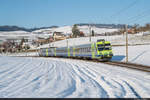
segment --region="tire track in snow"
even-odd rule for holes
[[[92,68],[89,67],[91,66],[89,66],[85,64],[85,68],[83,69],[86,69],[85,72],[85,74],[87,70],[87,74],[88,73],[90,72],[91,73],[95,73],[95,76],[97,76],[92,78],[95,79],[99,84],[103,86],[103,89],[104,87],[107,92],[108,92],[109,96],[109,97],[113,98],[116,97],[120,97],[118,98],[123,97],[124,97],[126,92],[123,86],[117,82],[112,80],[114,79],[112,78],[108,80],[105,79],[105,77],[107,78],[107,76],[106,76],[101,75],[101,74],[96,71],[92,69],[94,67],[93,65]],[[117,83],[117,86],[114,85]],[[90,76],[91,77],[94,75]]]
[[[139,94],[135,91],[133,87],[125,81],[124,81],[126,85],[127,83],[127,85],[131,90],[137,98],[141,98]]]
[[[138,80],[137,84],[138,84],[144,81],[141,81],[143,77],[142,74],[139,74],[137,78],[135,76],[137,76],[136,74],[134,75],[133,72],[129,70],[129,72],[127,72],[127,70],[124,69],[124,70],[121,70],[117,68],[117,73],[113,70],[116,69],[116,68],[113,67],[113,68],[112,67],[108,67],[106,66],[106,69],[104,69],[104,67],[99,68],[99,69],[102,69],[98,71],[103,72],[103,70],[105,70],[105,73],[102,73],[100,75],[104,75],[107,78],[107,77],[110,78],[111,80],[109,80],[109,83],[108,83],[108,81],[106,82],[106,80],[104,80],[104,78],[102,77],[101,80],[105,81],[105,84],[107,84],[108,83],[108,85],[112,87],[112,85],[109,84],[109,83],[112,83],[115,88],[116,85],[113,84],[117,84],[115,82],[118,82],[118,84],[120,84],[119,87],[118,87],[119,89],[117,90],[117,89],[115,89],[116,90],[116,93],[113,91],[114,92],[114,96],[116,96],[116,97],[126,97],[126,93],[129,92],[129,87],[127,85],[123,84],[122,80],[121,80],[122,78],[125,78],[129,80],[134,80],[134,79]],[[81,65],[84,65],[84,64],[90,64],[88,66],[91,67],[92,69],[95,69],[96,71],[97,72],[98,70],[96,70],[96,69],[98,69],[99,66],[97,66],[98,64],[95,64],[95,63],[89,63],[89,62],[82,63],[82,61],[80,62],[78,61],[75,63],[72,61],[71,60],[69,61],[69,60],[65,60],[65,62],[69,63],[78,64],[81,63]],[[137,97],[135,95],[129,95],[127,97]],[[146,84],[148,84],[148,80],[149,80],[149,78],[145,79],[145,81],[147,80],[147,83]],[[132,77],[133,79],[128,79],[128,77]],[[137,87],[140,87],[145,85],[139,85]],[[143,96],[149,97],[148,96],[143,94]],[[144,91],[148,89],[143,88],[144,89]],[[147,92],[145,92],[147,94],[147,93],[150,93],[147,91]],[[79,66],[80,67],[80,69],[83,67]],[[111,70],[112,72],[111,73],[109,72]],[[119,78],[118,75],[121,75]],[[109,75],[109,77],[105,75]],[[113,79],[117,81],[113,81]],[[107,71],[109,74],[106,73]],[[131,91],[132,92],[131,94],[133,94],[133,92]],[[124,76],[127,76],[127,77],[124,77]],[[123,92],[120,94],[120,92]],[[119,81],[118,78],[120,79]],[[62,60],[63,62],[64,60]],[[122,76],[121,74],[123,74]],[[91,71],[91,70],[88,70]],[[94,66],[94,65],[96,65]],[[95,69],[95,68],[97,68]],[[115,68],[113,69],[113,68]],[[120,72],[120,71],[122,71]],[[128,73],[126,74],[126,73]],[[117,74],[115,75],[115,74]],[[111,75],[113,75],[111,76]],[[125,75],[123,76],[123,75]],[[71,62],[70,61],[71,61]],[[123,69],[123,68],[122,68]],[[109,70],[108,69],[109,69]],[[93,72],[92,72],[93,73]],[[119,73],[118,72],[119,72]],[[122,73],[121,72],[122,72]],[[97,73],[96,73],[97,74]],[[121,74],[120,73],[121,73]],[[113,74],[114,74],[114,75]],[[116,78],[117,78],[117,79]],[[123,85],[122,85],[123,84]],[[148,86],[148,85],[147,85]],[[137,90],[137,89],[136,89]]]
[[[58,84],[56,80],[57,78],[56,74],[56,70],[57,66],[56,66],[55,62],[51,62],[51,64],[48,63],[48,66],[51,65],[51,68],[50,69],[46,68],[49,70],[45,70],[45,73],[42,80],[40,81],[42,81],[41,84],[42,88],[40,88],[38,93],[45,94],[46,94],[45,91],[45,90],[49,90],[47,91],[51,92],[51,94],[55,94],[55,91],[52,90],[57,90],[53,88],[56,88],[57,85],[55,84]]]
[[[9,70],[0,76],[0,79],[3,79],[7,77],[7,79],[9,75],[10,77],[12,73],[13,73],[21,67],[19,66],[23,66],[27,64],[25,62],[24,64],[22,60],[21,62],[17,63],[19,62],[15,63],[14,64],[14,65],[9,64],[9,63],[6,65],[11,66],[12,66]]]
[[[5,88],[3,89],[0,92],[6,92],[7,91],[7,95],[9,95],[9,93],[11,94],[11,93],[16,93],[14,91],[16,91],[16,92],[18,91],[19,92],[19,90],[20,90],[25,87],[27,84],[31,83],[30,82],[28,83],[28,81],[30,81],[30,80],[25,80],[25,83],[22,82],[26,76],[28,76],[27,78],[29,78],[29,76],[25,74],[22,75],[22,76],[20,76],[18,79],[11,83],[12,84]],[[32,73],[31,74],[30,73],[26,73],[32,75]],[[8,92],[8,90],[12,90]],[[38,63],[41,64],[42,62]],[[19,84],[16,86],[16,84]],[[23,62],[26,63],[26,62]],[[13,85],[15,85],[13,86]],[[23,80],[22,80],[23,79]],[[13,88],[14,88],[14,89]],[[17,91],[16,90],[17,90]]]
[[[124,79],[123,82],[125,83],[135,96],[140,98],[144,97],[149,98],[150,96],[150,89],[147,88],[149,87],[145,87],[143,86],[144,82],[141,84],[134,80]]]
[[[57,93],[57,96],[63,98],[67,96],[72,94],[75,90],[76,89],[75,85],[75,81],[72,77],[70,70],[67,66],[67,64],[63,62],[57,62],[56,64],[57,68],[57,72],[56,70],[57,76],[57,83],[65,84],[63,85],[63,89],[60,89],[60,92]],[[60,66],[61,64],[66,65],[64,66]]]
[[[123,86],[125,85],[121,85],[120,83],[122,83],[120,79],[118,83],[115,83],[119,85],[119,87],[117,87],[119,89],[114,88],[117,86],[113,85],[116,84],[114,83],[118,81],[112,81],[114,80],[111,81],[109,82],[104,79],[105,73],[104,76],[97,80],[99,84],[100,83],[103,83],[103,87],[108,87],[104,89],[107,90],[108,90],[110,97],[122,97],[126,96],[126,90],[127,92],[129,91],[125,89],[127,88]],[[83,70],[81,71],[83,71],[88,75],[91,75],[89,76],[93,78],[93,75],[90,74],[89,73],[89,70],[92,74],[95,73],[96,76],[98,74],[96,73],[91,71],[91,70],[86,69],[85,66],[80,66],[85,64],[83,63],[80,64],[82,65],[78,65],[78,63],[76,63],[79,67],[79,68]],[[93,68],[95,66],[89,65]],[[65,61],[69,63],[71,62],[67,61]],[[114,79],[117,80],[116,79],[112,77],[112,79]],[[103,68],[102,66],[102,71],[103,69]],[[104,70],[108,70],[106,69],[104,69]],[[88,70],[88,72],[86,72],[87,70]],[[112,91],[112,93],[109,92]],[[83,69],[85,68],[86,70]],[[109,83],[111,82],[112,84]],[[109,69],[111,69],[110,67]]]
[[[120,90],[119,91],[115,89],[116,87],[110,83],[110,82],[105,80],[104,77],[105,76],[100,76],[102,77],[98,79],[98,77],[96,80],[95,76],[98,76],[96,74],[98,74],[94,72],[96,71],[92,71],[87,68],[89,66],[81,66],[84,64],[80,65],[79,64],[81,71],[82,69],[82,73],[83,72],[88,76],[95,80],[104,88],[105,86],[105,89],[111,98],[112,97],[124,97],[126,95],[126,91],[124,87],[120,84],[118,83],[116,84],[119,84],[120,88]],[[93,73],[95,73],[95,74],[94,76]],[[118,93],[121,92],[123,93]]]
[[[23,88],[19,88],[19,90],[11,94],[8,95],[11,97],[14,95],[14,97],[19,94],[20,94],[19,97],[21,94],[21,93],[25,92],[26,93],[30,92],[28,93],[33,94],[35,93],[36,94],[34,90],[38,89],[41,83],[40,82],[41,79],[43,75],[44,74],[40,75],[35,76],[33,73],[32,75],[33,72],[31,72],[30,75],[31,76],[27,78],[27,82],[25,84],[21,84],[24,86],[19,86]],[[38,70],[38,68],[42,67],[40,66],[35,68],[37,68],[37,71],[34,72],[37,72]],[[42,63],[39,64],[42,65]]]
[[[3,85],[4,81],[9,82],[10,82],[9,86],[6,87],[2,89],[0,89],[0,97],[58,97],[62,98],[77,97],[104,97],[102,98],[111,97],[119,98],[122,97],[136,97],[134,98],[145,96],[145,97],[149,97],[149,93],[150,88],[149,88],[145,86],[149,86],[148,81],[149,83],[148,76],[146,79],[142,79],[142,75],[138,73],[138,76],[132,74],[128,72],[121,74],[119,73],[126,72],[119,69],[115,70],[117,71],[111,70],[114,68],[108,67],[103,67],[103,64],[99,64],[80,61],[74,62],[70,60],[57,59],[31,58],[15,58],[15,59],[12,57],[7,60],[15,63],[9,63],[6,68],[10,71],[8,68],[12,68],[14,70],[12,66],[12,65],[15,66],[15,71],[9,76],[11,80],[9,80],[6,76],[5,78],[0,80],[0,82],[3,82],[1,85]],[[16,62],[13,60],[21,61],[25,60],[25,61],[21,63]],[[7,71],[6,73],[0,74],[0,78],[1,76],[2,75],[7,75]],[[143,84],[142,83],[143,81],[147,83]],[[14,77],[18,75],[20,77]],[[10,81],[14,79],[16,81]],[[1,63],[4,64],[4,61]],[[5,68],[2,70],[6,70]]]
[[[41,74],[40,75],[37,74],[37,75],[35,75],[36,73],[39,72],[40,69],[38,69],[41,68],[41,65],[44,65],[44,63],[42,62],[39,63],[40,64],[35,66],[35,69],[33,69],[30,71],[30,73],[26,72],[28,74],[28,77],[26,77],[26,75],[23,75],[22,77],[20,77],[18,81],[22,81],[22,79],[24,80],[24,77],[26,79],[24,84],[21,84],[22,86],[20,86],[20,88],[18,88],[19,90],[16,93],[23,90],[25,88],[29,86],[32,85],[31,87],[31,91],[34,92],[34,89],[37,87],[31,84],[35,84],[37,82],[37,84],[39,84],[37,81],[40,80],[40,79],[43,76],[43,74],[42,75]],[[36,63],[37,64],[37,63]],[[37,86],[38,87],[38,86]],[[21,88],[22,87],[22,88]]]
[[[87,72],[87,70],[85,70],[85,68],[83,69],[80,64],[80,66],[81,68],[80,68],[89,77],[96,81],[100,86],[103,87],[104,90],[105,90],[108,96],[108,97],[113,97],[113,98],[116,97],[114,94],[115,91],[113,91],[114,88],[112,88],[112,85],[106,83],[106,81],[104,81],[104,76],[101,75],[100,76],[95,74],[95,77],[93,77],[93,74],[90,74],[90,73],[93,73],[91,72],[89,73],[89,71]],[[83,67],[84,67],[84,66]]]
[[[88,86],[86,88],[84,87],[88,92],[91,92],[90,88],[93,89],[93,88],[95,89],[91,91],[95,91],[97,93],[93,95],[97,96],[96,95],[99,97],[106,98],[108,97],[108,94],[107,93],[103,88],[97,81],[93,80],[94,79],[90,77],[81,70],[79,69],[78,65],[72,65],[72,66],[77,74],[81,77],[83,78],[81,79],[80,80],[78,84],[80,86],[77,86],[79,90],[82,88],[79,88],[83,86],[84,85],[81,86],[80,84],[83,84]],[[84,81],[80,81],[83,79],[84,79]],[[86,85],[89,84],[91,85]],[[84,92],[86,91],[81,91]]]
[[[0,79],[0,87],[1,89],[6,87],[10,85],[15,79],[13,79],[11,75],[13,74],[13,72],[14,72],[18,69],[17,68],[19,69],[19,67],[16,68],[15,66],[17,65],[13,65],[13,71],[11,71],[11,69],[8,70],[8,73],[3,74]],[[23,64],[19,62],[19,64],[20,65],[24,65]],[[11,65],[11,63],[6,64],[9,65]],[[11,72],[12,74],[8,74]],[[14,64],[17,64],[18,65],[17,63]],[[16,70],[14,70],[15,68]],[[9,71],[10,71],[10,72],[9,73]],[[5,74],[6,74],[6,75],[5,76]],[[2,84],[3,84],[3,85],[2,86]]]

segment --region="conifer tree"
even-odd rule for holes
[[[80,35],[80,32],[76,24],[75,24],[72,29],[73,37],[76,37]]]

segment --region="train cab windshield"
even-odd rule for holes
[[[99,51],[107,50],[111,50],[111,47],[106,47],[102,48],[98,48]]]
[[[111,50],[111,44],[110,43],[106,43],[104,44],[97,44],[98,49],[97,47],[98,51],[108,50]]]
[[[105,46],[110,46],[110,43],[106,43],[108,44],[105,44]]]
[[[110,46],[112,45],[109,43],[105,43],[107,44],[97,44],[98,47]]]
[[[104,48],[98,48],[99,52],[100,51],[104,50]]]

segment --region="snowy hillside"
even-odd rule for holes
[[[118,29],[114,29],[104,28],[99,28],[92,26],[91,25],[91,30],[94,30],[95,34],[100,34],[108,32],[113,32],[118,31]],[[79,30],[85,32],[83,33],[88,33],[89,35],[89,26],[79,26],[79,28],[78,26]]]
[[[7,31],[4,32],[0,31],[0,37],[3,36],[16,36],[29,35],[30,32],[20,31],[11,31],[5,32]]]
[[[22,31],[0,31],[0,35],[4,35],[8,34],[6,35],[17,34],[26,34],[30,32]]]
[[[62,27],[55,28],[43,29],[34,31],[35,33],[38,32],[62,32],[64,34],[71,34],[72,32],[72,27],[74,26],[60,26]],[[101,34],[107,32],[111,32],[118,31],[118,29],[113,29],[103,28],[99,28],[92,26],[91,29],[95,31],[96,34]],[[84,32],[86,36],[87,35],[89,34],[89,26],[78,26],[78,28],[79,30]]]
[[[14,31],[2,32],[1,30],[0,35],[0,40],[7,39],[13,39],[22,38],[24,37],[30,39],[35,39],[39,37],[42,38],[49,38],[49,36],[52,36],[53,32],[63,32],[61,33],[66,35],[68,34],[72,34],[72,26],[60,26],[62,27],[54,28],[50,28],[37,30],[32,32],[18,31]],[[107,32],[113,32],[119,30],[117,29],[111,29],[101,28],[91,27],[93,28],[90,28],[94,30],[96,34],[101,34]],[[85,35],[89,35],[89,27],[87,26],[80,26],[78,27],[80,31],[83,31]]]
[[[116,98],[150,98],[150,77],[149,73],[137,71],[125,68],[110,66],[104,64],[88,62],[76,60],[61,59],[55,58],[26,58],[8,57],[0,56],[0,99],[5,97],[10,98],[42,98],[50,98],[54,97],[61,98],[67,98],[71,97],[80,98],[78,97],[85,98],[109,98],[107,97]]]
[[[30,35],[30,32],[22,31],[7,31],[9,32],[5,31],[5,32],[0,31],[0,40],[4,40],[9,38],[10,39],[16,39],[20,37],[30,37],[31,33]]]

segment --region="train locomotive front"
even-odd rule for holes
[[[111,43],[108,41],[103,40],[99,40],[95,43],[87,44],[75,46],[65,47],[58,48],[54,47],[46,48],[41,48],[39,51],[39,56],[52,56],[57,57],[55,56],[60,57],[69,57],[80,58],[84,58],[97,59],[101,61],[107,61],[111,60],[111,59],[113,55]]]
[[[108,41],[97,41],[96,45],[97,55],[98,59],[103,60],[103,61],[105,60],[108,61],[106,60],[111,60],[111,59],[113,55],[111,43]]]

